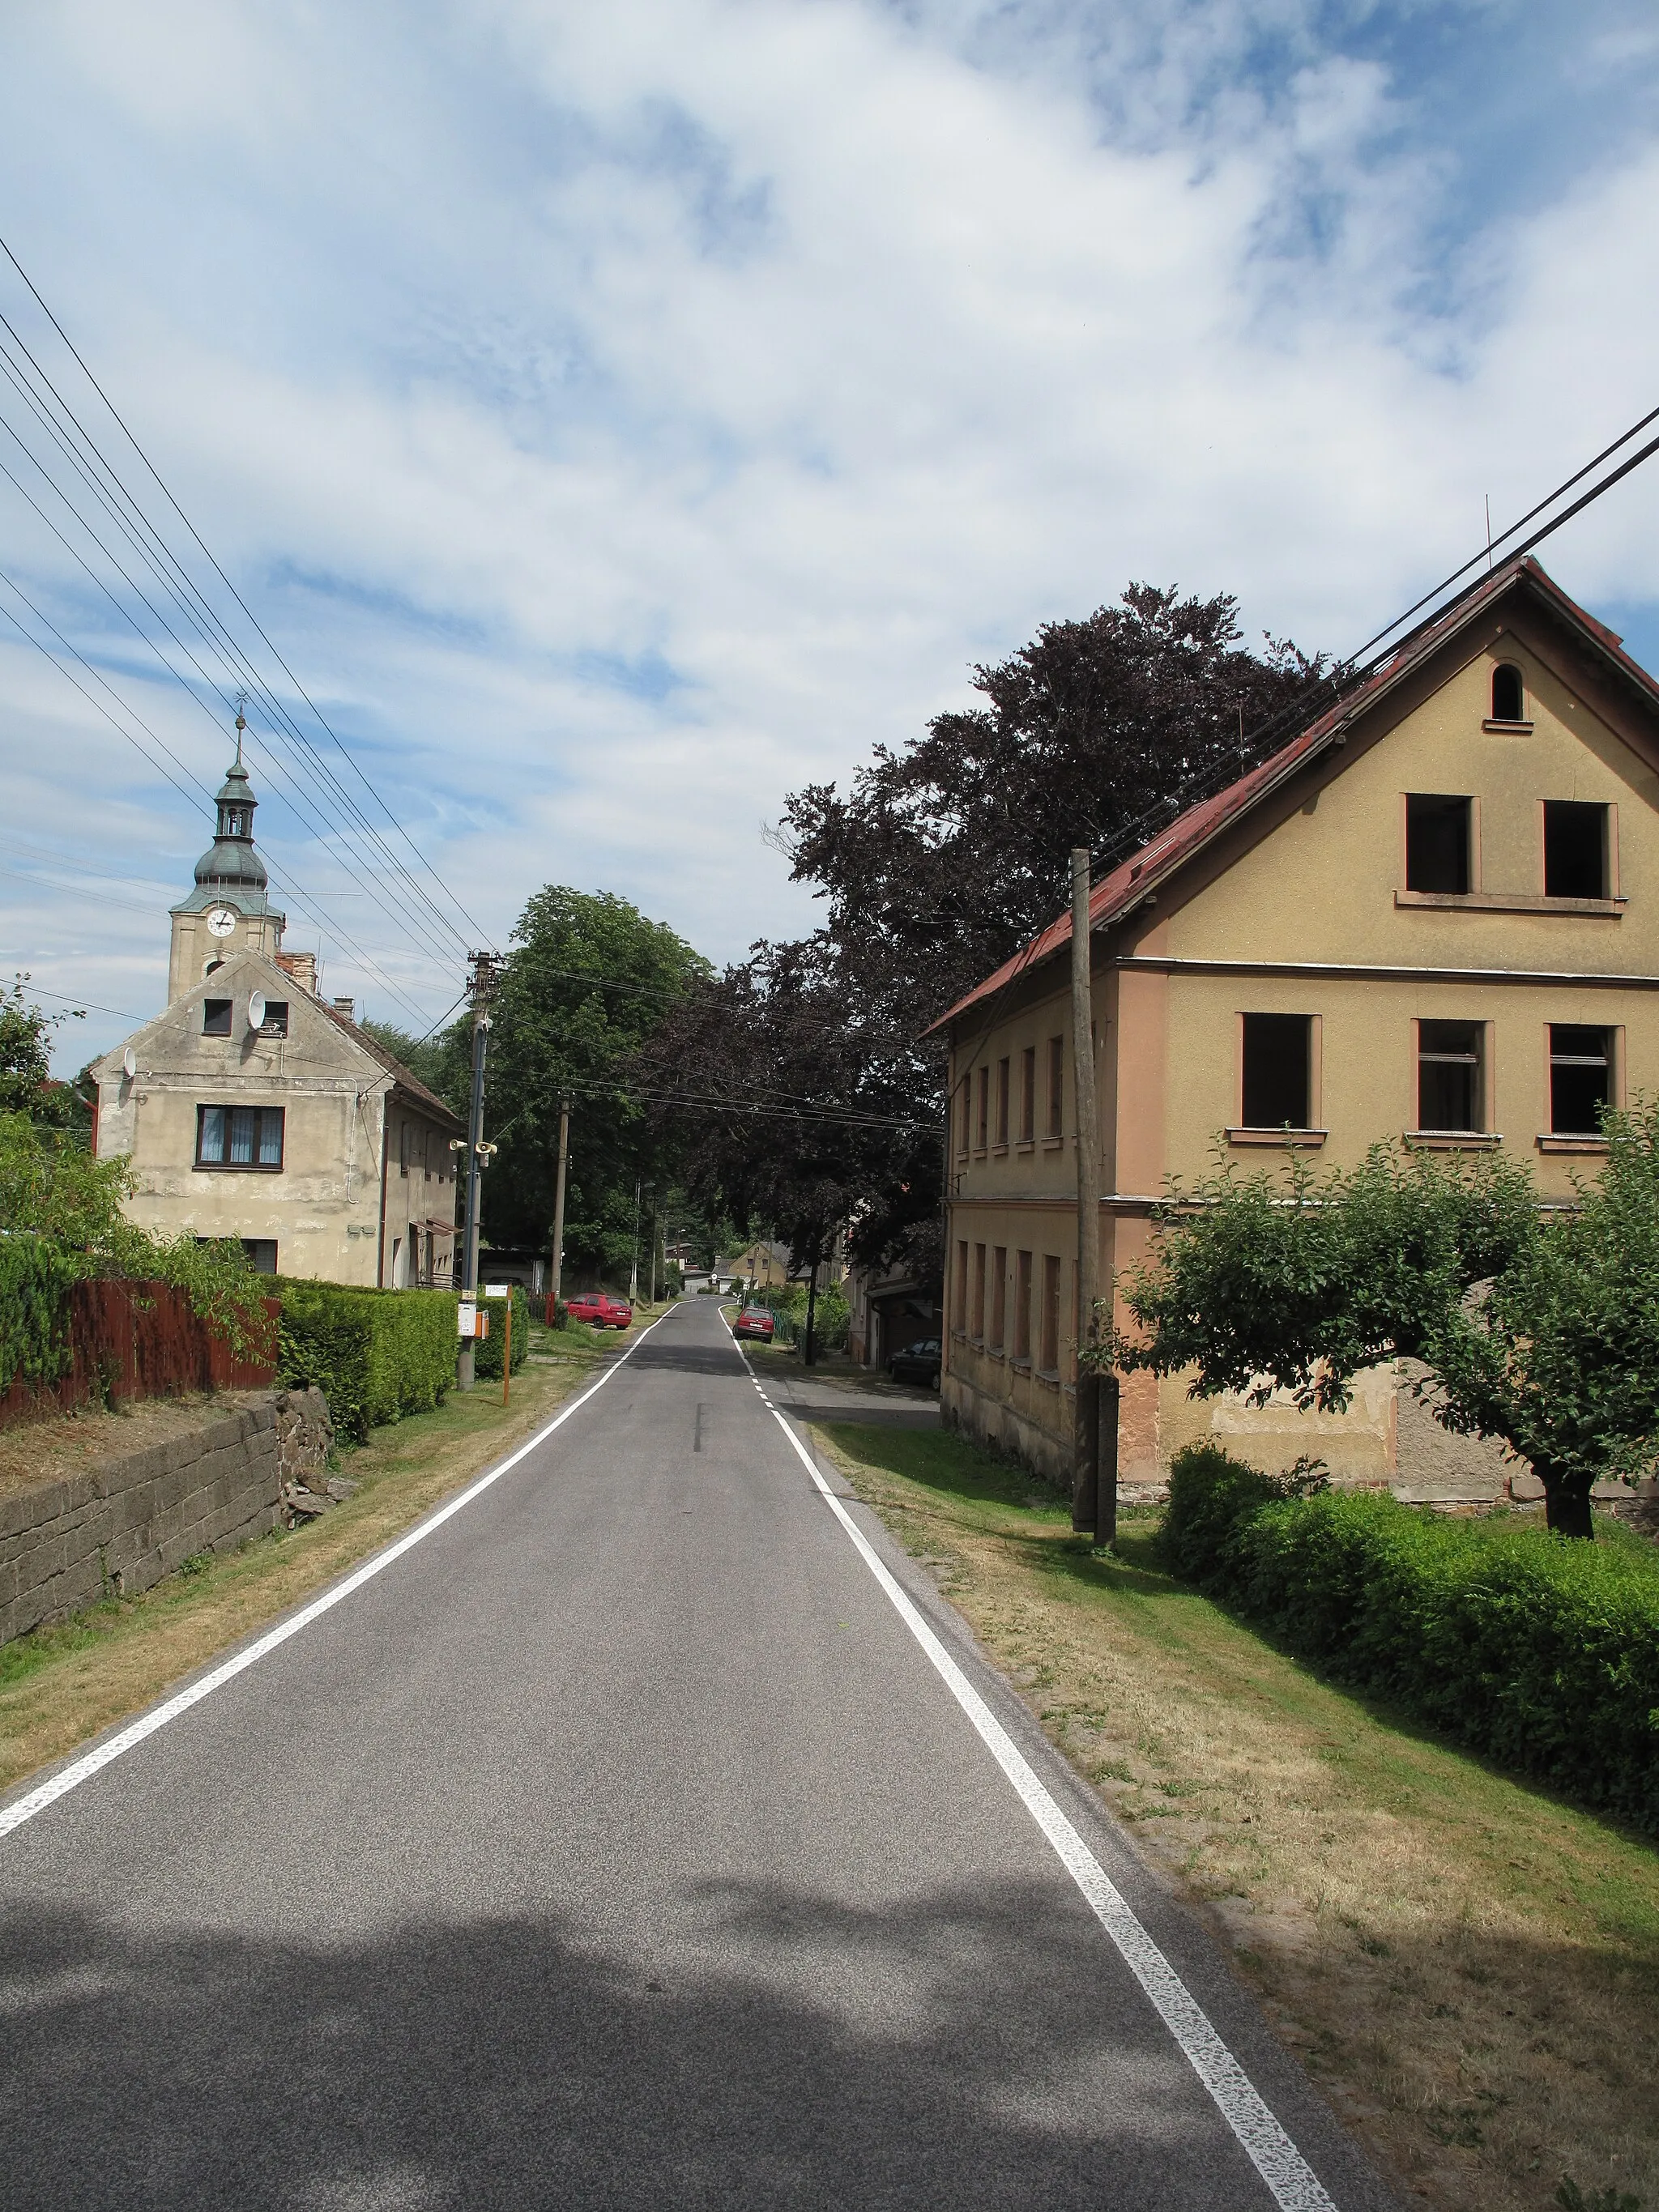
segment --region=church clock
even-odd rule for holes
[[[232,933],[235,928],[236,917],[234,912],[223,907],[213,908],[208,915],[208,929],[216,938],[223,939]]]

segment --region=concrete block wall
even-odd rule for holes
[[[320,1391],[274,1392],[250,1405],[204,1409],[200,1424],[165,1441],[110,1459],[79,1474],[0,1497],[0,1643],[111,1595],[145,1590],[198,1553],[227,1551],[274,1528],[281,1518],[283,1482],[301,1480],[325,1460],[333,1433]]]

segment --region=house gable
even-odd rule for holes
[[[1323,751],[1159,888],[1156,898],[1111,933],[1112,950],[1189,959],[1486,970],[1659,974],[1659,901],[1631,889],[1659,883],[1659,720],[1644,730],[1628,714],[1615,723],[1550,631],[1522,618],[1503,623],[1420,671],[1420,680],[1361,716],[1341,747]],[[1607,878],[1592,898],[1550,896],[1545,866],[1546,804],[1607,809]],[[1467,887],[1456,892],[1413,891],[1407,877],[1407,817],[1412,798],[1468,802]],[[1518,666],[1528,714],[1514,726],[1495,726],[1490,712],[1495,670]]]

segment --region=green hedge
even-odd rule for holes
[[[0,1395],[19,1376],[33,1385],[52,1384],[64,1373],[70,1358],[68,1291],[85,1269],[85,1258],[49,1238],[28,1231],[13,1230],[0,1238]]]
[[[478,1306],[489,1314],[489,1335],[476,1344],[474,1371],[476,1380],[501,1379],[507,1300],[478,1298]],[[512,1371],[518,1374],[528,1357],[530,1309],[526,1294],[520,1285],[511,1285],[512,1327]]]
[[[295,1388],[314,1385],[324,1391],[337,1433],[360,1441],[371,1427],[439,1405],[455,1380],[457,1354],[456,1297],[453,1292],[427,1290],[378,1291],[301,1279],[282,1279],[276,1285],[281,1302],[278,1382]]]
[[[1517,1518],[1463,1520],[1403,1506],[1383,1492],[1338,1493],[1259,1473],[1208,1445],[1176,1457],[1160,1546],[1173,1571],[1231,1603],[1335,1678],[1382,1693],[1476,1751],[1659,1833],[1659,1552],[1620,1529],[1595,1542],[1571,1541]]]

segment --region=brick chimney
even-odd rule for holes
[[[316,954],[310,952],[279,952],[275,955],[275,963],[289,975],[299,987],[313,997],[318,996],[318,965]]]

